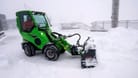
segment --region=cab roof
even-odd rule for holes
[[[38,11],[26,10],[20,10],[22,11],[18,11],[16,12],[16,16],[17,16],[23,13],[37,13],[46,14],[43,12]]]

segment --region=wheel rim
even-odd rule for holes
[[[54,58],[55,54],[52,50],[47,50],[46,55],[50,58]]]

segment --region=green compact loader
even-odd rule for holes
[[[48,60],[55,61],[59,58],[60,54],[64,53],[65,51],[71,53],[71,55],[80,55],[81,57],[81,67],[84,68],[88,68],[95,67],[97,63],[96,55],[96,51],[95,46],[91,47],[85,47],[88,46],[88,41],[90,41],[90,37],[89,36],[82,46],[79,42],[81,38],[80,34],[76,33],[71,35],[66,36],[56,32],[52,32],[51,28],[50,30],[50,25],[51,25],[48,19],[48,18],[45,13],[36,11],[25,10],[21,11],[20,11],[16,12],[16,20],[18,29],[23,39],[22,46],[23,49],[26,55],[30,57],[36,55],[36,52],[37,50],[42,52]],[[78,36],[78,39],[76,45],[72,45],[66,41],[66,38],[72,37],[74,36]],[[91,41],[90,43],[92,43]],[[94,45],[93,43],[92,45]],[[88,65],[87,63],[88,61]]]

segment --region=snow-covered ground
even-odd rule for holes
[[[9,30],[5,32],[7,36],[4,40],[0,41],[0,78],[138,78],[138,73],[137,75],[138,69],[138,30],[132,29],[127,29],[119,27],[120,28],[111,29],[110,31],[106,32],[92,32],[84,30],[79,29],[73,30],[58,30],[58,32],[65,34],[69,34],[77,32],[81,34],[82,38],[81,42],[83,42],[87,37],[88,36],[92,37],[95,41],[97,48],[97,53],[98,63],[97,67],[89,69],[81,69],[80,64],[80,57],[73,57],[70,55],[66,53],[60,56],[59,60],[55,62],[49,61],[45,59],[44,55],[40,54],[36,55],[37,56],[29,57],[25,56],[24,52],[21,48],[20,42],[21,44],[22,40],[22,39],[17,30]],[[70,39],[67,40],[70,41],[68,42],[75,43],[76,38],[74,37]]]

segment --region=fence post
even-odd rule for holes
[[[118,26],[118,22],[119,10],[119,0],[112,0],[112,17],[111,15],[112,23],[112,28],[114,28]]]

